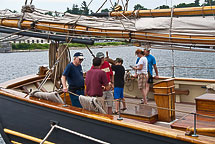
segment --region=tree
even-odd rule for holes
[[[47,15],[53,16],[52,12],[50,11],[49,11],[44,14]]]
[[[211,0],[205,0],[205,3],[202,5],[206,6],[215,5],[215,1]]]
[[[143,8],[145,7],[139,4],[137,4],[134,6],[134,10],[147,10],[147,8]]]
[[[102,9],[101,12],[109,12],[109,9],[107,7],[106,9]]]
[[[181,3],[179,4],[174,6],[174,8],[178,8],[191,7],[195,7],[198,6],[194,3],[185,4],[187,3]]]
[[[163,5],[161,6],[160,6],[154,9],[167,9],[171,8],[167,5]]]
[[[16,10],[14,10],[10,12],[14,13],[18,13],[17,12]]]
[[[200,6],[200,2],[199,1],[201,0],[195,0],[195,2],[194,2],[196,6]]]
[[[65,12],[72,14],[81,14],[81,12],[79,8],[78,9],[78,5],[74,4],[73,5],[72,9],[69,9],[67,6],[67,11]]]
[[[81,7],[81,11],[83,15],[89,15],[89,9],[85,1],[83,1]]]

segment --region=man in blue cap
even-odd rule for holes
[[[78,52],[76,52],[73,57],[73,62],[69,63],[66,67],[64,71],[61,79],[62,81],[63,88],[63,92],[68,92],[68,90],[78,95],[84,95],[84,81],[82,68],[81,64],[84,59],[84,57],[82,53]],[[70,94],[71,101],[73,106],[79,107],[82,108],[81,103],[80,105],[79,97],[72,94]],[[66,81],[68,82],[69,88],[67,88]]]

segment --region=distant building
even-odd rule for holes
[[[0,53],[5,53],[13,51],[12,50],[12,46],[10,42],[0,42]]]
[[[21,43],[27,43],[31,44],[34,43],[43,44],[47,44],[51,43],[51,40],[43,39],[39,38],[35,38],[31,37],[21,36],[22,37],[18,36],[12,35],[12,37],[8,37],[11,36],[10,34],[0,33],[0,39],[3,41],[0,41],[0,53],[11,52],[12,50],[12,43],[18,44]]]
[[[51,40],[44,39],[38,38],[26,37],[22,37],[24,38],[20,38],[16,40],[10,42],[18,44],[19,43],[27,43],[31,44],[35,43],[40,44],[47,44],[51,43]]]

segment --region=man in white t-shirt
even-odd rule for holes
[[[138,78],[138,88],[140,89],[143,96],[143,98],[142,103],[147,104],[147,93],[146,89],[148,82],[147,84],[148,76],[148,71],[147,73],[148,63],[147,59],[144,55],[144,52],[142,50],[138,49],[139,50],[136,50],[135,54],[136,52],[136,54],[140,59],[136,65],[136,66],[132,68],[135,70],[136,70]]]

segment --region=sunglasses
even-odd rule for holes
[[[85,59],[81,59],[79,58],[80,61],[83,61]]]

